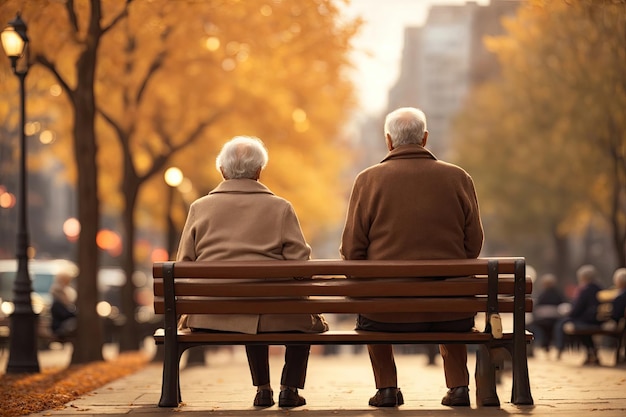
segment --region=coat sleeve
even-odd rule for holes
[[[182,232],[176,257],[176,261],[195,261],[197,258],[195,247],[196,249],[195,210],[195,206],[193,203],[189,210],[187,218]]]
[[[367,217],[367,211],[362,196],[361,189],[362,189],[360,176],[356,178],[350,197],[346,219],[339,251],[342,258],[348,260],[356,260],[367,259],[369,244],[369,221]]]
[[[282,232],[283,246],[282,248],[284,260],[306,260],[310,259],[311,252],[311,248],[306,242],[298,219],[294,209],[290,203],[287,203],[283,218]]]

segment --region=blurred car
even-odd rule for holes
[[[39,317],[38,324],[39,348],[45,348],[54,338],[51,331],[51,320],[50,309],[52,298],[49,292],[55,277],[59,272],[65,271],[75,278],[78,274],[78,268],[76,264],[68,260],[60,260],[29,260],[29,273],[31,277],[32,287],[31,297],[33,310]],[[118,341],[119,328],[126,322],[126,317],[120,312],[121,306],[121,292],[126,280],[124,272],[120,267],[101,267],[98,272],[98,286],[99,300],[96,307],[97,313],[103,318],[103,334],[105,343],[113,343]],[[132,278],[136,289],[135,298],[137,305],[135,316],[141,337],[151,336],[154,330],[161,326],[162,319],[154,314],[153,305],[151,276],[141,271],[136,271]],[[13,311],[13,289],[17,268],[17,260],[0,260],[0,343],[8,338],[10,326],[10,315]]]
[[[119,267],[102,267],[98,273],[98,289],[100,297],[97,307],[98,314],[104,318],[103,334],[105,343],[119,342],[119,329],[126,323],[127,319],[125,315],[121,313],[122,295],[122,289],[126,282],[125,272]],[[139,270],[134,272],[132,279],[135,288],[134,299],[136,303],[135,319],[140,339],[151,336],[157,328],[162,327],[162,317],[155,315],[153,305],[153,296],[151,275]]]
[[[33,310],[38,316],[38,328],[37,333],[41,342],[39,347],[45,347],[50,340],[52,340],[50,307],[52,302],[52,298],[49,292],[56,275],[63,271],[74,277],[78,275],[78,268],[76,264],[68,260],[62,259],[46,260],[30,259],[28,263],[28,270],[31,280],[32,289],[31,302]],[[13,298],[13,288],[18,266],[16,259],[10,260],[0,260],[0,333],[9,335],[10,314],[14,311]]]

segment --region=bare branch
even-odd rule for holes
[[[135,100],[138,104],[140,102],[147,87],[148,82],[150,81],[151,77],[158,69],[162,67],[164,58],[167,54],[167,51],[161,51],[155,58],[148,69],[138,90],[136,96]]]
[[[78,21],[77,16],[74,9],[74,0],[67,0],[66,5],[66,10],[68,14],[68,18],[70,22],[71,27],[73,28],[75,32],[79,31]]]
[[[141,181],[147,180],[151,176],[159,172],[167,162],[172,155],[181,150],[191,145],[200,138],[202,133],[206,127],[212,125],[220,118],[232,110],[232,108],[228,107],[216,111],[207,119],[197,125],[194,130],[190,132],[186,139],[176,145],[172,145],[171,137],[166,131],[162,123],[158,117],[155,118],[155,128],[168,147],[167,152],[154,156],[152,167],[141,177]]]
[[[61,76],[56,67],[54,63],[50,61],[43,55],[37,54],[34,58],[35,62],[40,64],[49,70],[56,79],[63,89],[68,95],[72,96],[75,92],[67,83]]]
[[[114,27],[115,25],[128,16],[128,7],[133,0],[127,0],[123,11],[114,18],[113,19],[108,25],[102,28],[102,34],[104,34]]]

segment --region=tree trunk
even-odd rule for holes
[[[612,170],[612,191],[610,221],[612,232],[612,236],[618,267],[626,267],[626,163],[626,155],[619,139],[621,136],[619,131],[616,127],[616,123],[610,123],[610,133],[612,138],[618,138],[611,142]]]
[[[78,249],[78,265],[80,270],[78,279],[77,316],[77,334],[74,345],[72,363],[76,364],[102,360],[103,332],[100,318],[97,313],[96,306],[98,299],[97,275],[99,266],[99,255],[96,238],[100,223],[100,216],[97,180],[98,176],[97,161],[97,147],[95,129],[95,115],[96,111],[94,87],[97,52],[102,32],[100,26],[101,13],[99,0],[91,0],[92,9],[83,50],[76,63],[76,86],[71,95],[74,109],[74,145],[78,176],[78,217],[81,227]]]
[[[98,296],[97,275],[99,264],[99,256],[96,237],[100,224],[96,160],[97,150],[95,130],[95,115],[94,80],[97,46],[88,43],[77,63],[77,85],[73,95],[73,102],[75,118],[74,125],[74,136],[75,156],[78,174],[78,217],[81,227],[78,248],[78,264],[79,268],[77,305],[78,311],[78,329],[73,351],[72,363],[76,364],[102,360],[103,333],[100,325],[101,321],[96,311]]]
[[[122,312],[126,318],[126,320],[121,330],[120,335],[119,348],[120,352],[139,350],[141,341],[139,337],[138,326],[135,317],[135,313],[137,305],[134,295],[136,289],[132,279],[135,267],[134,254],[135,229],[134,222],[134,211],[136,204],[139,183],[137,178],[131,178],[129,169],[125,167],[124,182],[122,187],[126,205],[123,214],[123,220],[125,240],[123,246],[123,267],[126,277],[126,281],[121,293]]]
[[[555,250],[555,256],[553,268],[554,274],[555,274],[560,285],[563,286],[567,284],[566,280],[570,273],[570,261],[569,242],[567,236],[560,236],[554,228],[552,234],[553,238],[553,242]]]

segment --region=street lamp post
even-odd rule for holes
[[[14,310],[10,318],[11,322],[10,339],[10,354],[6,369],[6,373],[34,373],[40,371],[37,355],[37,317],[33,310],[31,302],[32,283],[28,269],[28,254],[29,238],[27,226],[27,200],[26,144],[24,128],[25,122],[25,80],[28,70],[28,62],[27,57],[23,59],[23,65],[18,69],[18,61],[24,56],[28,46],[27,27],[18,13],[2,32],[0,36],[3,48],[10,60],[14,74],[19,78],[20,88],[20,123],[19,127],[20,143],[18,221],[16,252],[18,267],[13,289],[14,297]]]
[[[167,246],[169,259],[172,259],[176,256],[175,251],[176,244],[175,227],[172,217],[172,210],[174,195],[174,190],[181,185],[184,179],[182,171],[176,167],[169,167],[164,174],[164,179],[168,187],[168,194],[166,212],[167,210]]]

